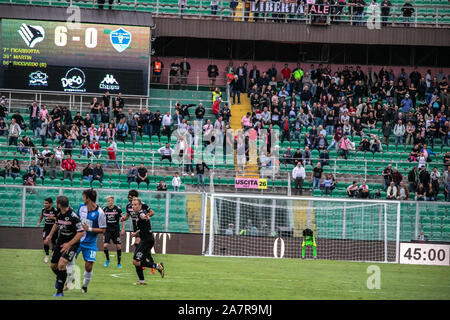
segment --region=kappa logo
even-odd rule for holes
[[[129,46],[131,42],[131,33],[127,31],[121,27],[121,28],[111,32],[110,35],[110,39],[111,43],[116,50],[120,53],[127,49]]]
[[[33,48],[38,43],[43,41],[45,37],[45,31],[43,27],[39,26],[33,26],[23,23],[21,27],[18,31],[24,41],[27,45],[28,47]]]
[[[120,88],[118,81],[116,80],[112,74],[107,74],[104,78],[99,85],[100,90],[101,89],[108,90],[119,90]]]

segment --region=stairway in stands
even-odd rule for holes
[[[231,129],[235,130],[242,129],[241,120],[247,113],[247,112],[251,112],[251,107],[250,100],[245,93],[240,95],[241,104],[237,104],[237,98],[236,100],[236,104],[231,104],[232,100],[230,97],[231,111],[232,116],[230,120],[230,125]],[[244,175],[238,175],[238,177],[243,177],[258,178],[259,174],[257,162],[256,147],[250,149],[256,154],[250,154],[250,161],[246,163]],[[235,156],[235,169],[238,173],[237,161]]]
[[[186,208],[189,230],[190,233],[201,233],[201,219],[202,211],[201,213],[202,198],[201,194],[186,194]],[[209,208],[208,210],[207,212],[209,212]]]
[[[308,201],[298,200],[293,200],[292,205],[294,225],[294,237],[302,237],[302,231],[307,227],[308,217]],[[315,230],[315,215],[313,210],[311,213],[310,229]]]

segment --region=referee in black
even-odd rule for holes
[[[51,269],[57,275],[55,286],[57,293],[53,296],[62,298],[64,285],[67,278],[67,272],[66,268],[68,263],[72,261],[77,251],[80,244],[80,239],[84,236],[85,232],[80,219],[73,209],[69,207],[69,199],[65,196],[59,196],[56,201],[57,208],[59,211],[57,215],[55,224],[54,224],[50,233],[45,240],[44,244],[49,245],[50,241],[57,229],[59,228],[59,233],[56,245],[51,257]]]
[[[40,227],[43,219],[44,219],[43,240],[44,241],[50,233],[54,224],[56,220],[57,210],[53,206],[53,201],[51,197],[44,199],[44,208],[42,209],[38,224],[37,226]],[[44,243],[44,247],[45,255],[44,262],[48,264],[49,258],[49,252],[50,246]],[[52,252],[56,245],[56,240],[59,235],[55,232],[51,239],[52,247]]]
[[[137,231],[131,234],[135,236],[139,234],[141,240],[135,251],[133,258],[133,264],[135,267],[139,280],[135,285],[146,285],[142,267],[156,268],[163,279],[164,276],[164,266],[162,262],[158,263],[155,263],[151,254],[151,250],[154,244],[154,236],[151,230],[150,215],[149,209],[144,209],[140,198],[135,197],[132,201],[132,207],[137,216]]]

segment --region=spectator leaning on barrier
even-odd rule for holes
[[[412,20],[412,16],[415,11],[414,7],[410,4],[410,0],[406,0],[401,10],[403,13],[403,19],[404,25],[405,27],[409,27]]]

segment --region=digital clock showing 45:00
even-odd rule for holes
[[[412,264],[431,265],[435,265],[450,266],[450,258],[449,253],[450,249],[450,245],[440,244],[411,243],[410,243],[400,243],[400,264]]]

